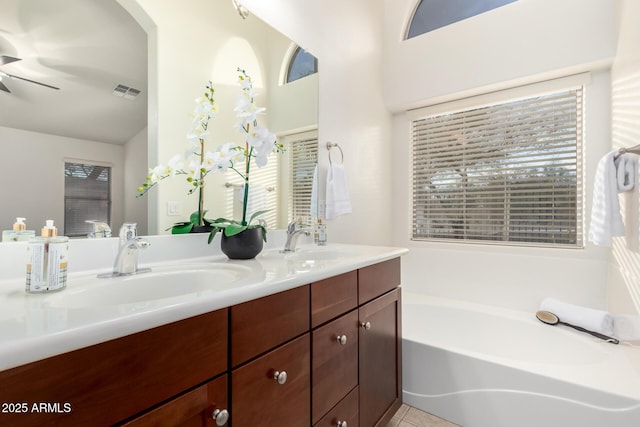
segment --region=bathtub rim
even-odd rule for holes
[[[636,366],[633,360],[640,360],[640,346],[614,345],[569,328],[553,328],[549,333],[557,333],[591,346],[595,351],[604,351],[605,355],[603,361],[591,365],[581,366],[554,365],[521,361],[485,354],[462,346],[439,342],[426,343],[411,334],[411,327],[406,327],[413,321],[406,318],[407,312],[404,307],[408,305],[436,305],[459,309],[477,311],[482,313],[504,317],[533,324],[540,323],[535,317],[534,313],[461,300],[432,296],[420,293],[403,291],[403,333],[402,339],[416,343],[446,350],[459,355],[475,358],[553,379],[562,381],[640,402],[640,365]],[[597,365],[597,371],[592,370]]]

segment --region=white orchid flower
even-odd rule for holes
[[[260,126],[255,126],[250,129],[247,135],[247,143],[251,146],[256,148],[260,150],[263,145],[268,145],[274,142],[276,138],[274,134],[270,132],[267,128]],[[272,149],[272,147],[269,147],[269,153]]]
[[[149,170],[149,181],[152,183],[156,183],[164,177],[163,173],[166,169],[165,165],[160,164]]]
[[[185,171],[188,177],[192,179],[193,180],[197,180],[200,178],[201,166],[200,162],[199,162],[194,158],[192,159],[191,159]]]
[[[176,154],[169,160],[167,170],[169,171],[169,175],[175,175],[177,171],[182,170],[184,166],[184,164],[179,154]]]

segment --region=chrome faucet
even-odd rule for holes
[[[96,220],[86,220],[85,222],[93,225],[93,231],[87,234],[87,238],[108,238],[112,236],[112,231],[108,224],[104,222]]]
[[[140,249],[145,249],[150,246],[150,242],[143,238],[137,236],[137,232],[136,223],[125,223],[121,228],[119,234],[119,250],[114,263],[113,271],[109,273],[99,274],[98,277],[116,277],[120,276],[138,274],[151,271],[149,268],[138,269],[138,254]]]
[[[297,220],[295,220],[288,224],[286,233],[287,239],[284,248],[281,252],[294,252],[297,242],[297,240],[300,234],[305,234],[306,236],[310,236],[313,229],[310,227],[297,228],[299,224]]]

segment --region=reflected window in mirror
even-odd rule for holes
[[[298,46],[294,51],[289,61],[289,64],[287,69],[286,84],[302,78],[317,73],[318,69],[318,63],[317,58]]]
[[[317,131],[311,131],[307,132],[299,133],[288,135],[285,139],[285,147],[288,163],[289,196],[288,205],[288,222],[301,218],[308,218],[313,216],[311,211],[314,176],[317,160],[317,156],[318,140]]]
[[[92,231],[92,225],[86,221],[97,221],[110,224],[111,201],[111,186],[112,170],[111,166],[76,162],[65,162],[64,223],[64,235],[71,237],[84,237]]]
[[[257,217],[267,223],[267,228],[271,229],[278,228],[278,166],[281,156],[276,153],[272,153],[269,157],[267,165],[263,167],[252,167],[250,171],[251,175],[247,206],[247,217],[250,219],[254,212],[266,210],[267,212]],[[231,218],[240,221],[242,217],[242,210],[244,194],[244,181],[238,174],[230,170],[225,174],[226,204],[226,212],[224,217]]]

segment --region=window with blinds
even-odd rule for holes
[[[260,210],[266,210],[266,212],[258,218],[266,221],[268,228],[277,228],[277,211],[278,203],[277,199],[278,179],[278,164],[280,156],[276,153],[271,153],[266,166],[258,168],[252,160],[250,171],[250,177],[249,198],[247,208],[247,219],[248,221],[253,213]],[[235,171],[229,170],[226,173],[226,183],[228,183],[229,191],[227,191],[226,210],[225,217],[229,218],[233,218],[239,221],[242,217],[242,208],[244,197],[244,181]],[[241,164],[240,171],[244,167]]]
[[[311,201],[314,171],[317,161],[317,151],[318,145],[317,132],[307,132],[302,134],[292,135],[287,138],[288,142],[287,149],[289,160],[289,212],[289,221],[300,218],[308,218],[311,214]]]
[[[458,110],[448,110],[453,112],[424,115],[413,120],[413,239],[532,245],[579,247],[583,246],[582,225],[582,164],[583,88],[579,86],[548,93]]]
[[[94,220],[110,224],[111,202],[111,167],[107,166],[73,162],[65,162],[65,184],[64,203],[65,207],[64,224],[64,235],[70,237],[85,236],[92,231],[92,225],[85,221]]]

